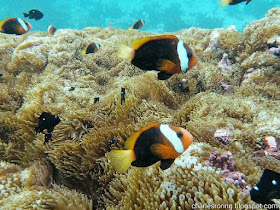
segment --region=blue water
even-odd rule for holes
[[[23,18],[23,12],[27,12],[32,9],[38,9],[44,13],[44,17],[38,21],[26,19],[33,25],[32,31],[46,31],[47,27],[51,24],[58,28],[82,29],[86,27],[108,27],[111,21],[113,27],[126,29],[132,25],[137,19],[141,18],[145,20],[147,24],[140,30],[158,32],[171,32],[192,27],[209,28],[226,28],[230,25],[235,25],[240,32],[250,22],[264,17],[265,13],[271,8],[280,6],[280,0],[253,0],[246,6],[244,2],[237,5],[221,8],[217,0],[141,0],[124,0],[120,1],[112,0],[58,0],[0,0],[1,4],[0,13],[0,20],[5,18],[14,16]]]

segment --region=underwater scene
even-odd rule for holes
[[[198,1],[183,0],[151,1],[74,0],[64,1],[2,1],[0,16],[0,210],[25,209],[89,210],[96,209],[136,210],[145,209],[157,210],[172,209],[280,209],[280,0],[224,0]]]

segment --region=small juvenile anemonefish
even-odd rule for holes
[[[119,44],[116,55],[119,57],[126,59],[132,59],[131,63],[136,66],[143,70],[156,70],[160,71],[158,74],[158,79],[163,80],[170,78],[174,74],[184,72],[188,69],[197,64],[198,59],[195,53],[187,44],[180,40],[174,35],[162,35],[160,36],[147,37],[140,39],[136,40],[132,42],[132,48],[129,47],[123,44]]]
[[[219,0],[220,2],[221,7],[224,7],[228,5],[229,4],[230,5],[234,5],[238,4],[242,2],[246,2],[246,6],[251,0]]]
[[[111,150],[109,153],[109,158],[113,166],[118,173],[122,173],[128,170],[130,165],[138,167],[146,167],[152,165],[160,160],[161,162],[160,168],[164,170],[170,167],[174,160],[184,152],[189,146],[192,143],[193,139],[192,135],[186,130],[183,128],[171,125],[166,124],[152,123],[134,134],[127,139],[125,143],[125,148],[128,150]]]
[[[48,32],[50,35],[54,35],[55,31],[56,33],[57,28],[55,27],[56,26],[50,25],[47,30],[48,30]]]
[[[81,51],[81,55],[83,56],[90,53],[94,53],[98,51],[100,49],[100,45],[98,43],[94,42],[92,43],[91,43],[85,47],[83,51]]]
[[[32,27],[32,25],[28,22],[20,18],[15,17],[12,17],[5,19],[0,22],[0,32],[9,34],[13,34],[20,35],[25,33],[29,31]]]
[[[132,26],[127,29],[129,30],[134,29],[138,29],[142,28],[145,23],[146,22],[142,19],[140,19],[136,21]]]

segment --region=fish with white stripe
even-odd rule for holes
[[[20,18],[16,17],[12,17],[5,19],[1,21],[0,22],[0,32],[8,34],[13,34],[20,35],[25,33],[29,31],[32,27],[32,25],[28,22]]]
[[[182,154],[189,146],[193,140],[193,136],[186,130],[184,128],[166,124],[152,123],[135,133],[126,140],[125,145],[125,150],[111,150],[109,153],[109,157],[110,161],[115,169],[118,173],[122,173],[128,170],[131,165],[137,167],[147,167],[161,160],[160,168],[164,170],[170,167],[174,160]]]
[[[158,74],[158,79],[165,80],[169,78],[174,74],[185,72],[197,64],[198,58],[195,53],[183,40],[179,40],[176,36],[172,35],[161,35],[159,36],[145,37],[141,39],[134,40],[132,43],[132,47],[127,46],[123,44],[119,43],[116,55],[121,58],[126,59],[131,59],[131,63],[139,68],[143,70],[155,70],[160,71]]]

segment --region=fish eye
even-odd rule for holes
[[[190,58],[192,57],[192,53],[187,53],[187,57]]]
[[[178,138],[181,138],[183,136],[182,132],[178,132],[177,134]]]

